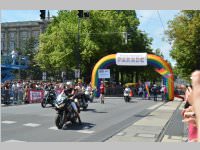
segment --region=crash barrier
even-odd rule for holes
[[[29,103],[40,103],[44,97],[44,92],[46,91],[42,90],[37,90],[31,89],[26,91],[26,94],[25,91],[21,91],[15,92],[14,91],[10,89],[11,90],[3,90],[2,88],[1,93],[1,104],[18,104],[22,102]],[[56,92],[57,95],[61,93],[62,90],[61,89],[57,89]]]
[[[44,91],[42,90],[28,90],[28,95],[27,102],[30,103],[37,103],[41,102],[44,96]]]
[[[123,87],[116,87],[114,88],[110,87],[106,87],[105,92],[105,96],[123,96],[123,89],[124,91]]]
[[[28,94],[26,95],[28,95],[27,102],[30,103],[40,103],[44,97],[44,92],[46,91],[42,90],[34,90],[30,89],[32,90],[28,90]],[[57,89],[56,91],[56,95],[60,94],[62,91],[61,89]]]

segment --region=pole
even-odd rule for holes
[[[78,16],[78,38],[77,51],[77,69],[81,70],[80,69],[80,19]],[[80,70],[80,72],[81,72],[81,71]],[[81,75],[80,74],[80,76],[81,76]]]

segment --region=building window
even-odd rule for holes
[[[1,34],[1,40],[5,39],[5,33],[3,31]]]
[[[10,41],[9,46],[10,50],[14,50],[15,48],[15,42],[14,41]]]
[[[36,39],[38,39],[39,35],[39,31],[33,31],[32,36]]]
[[[15,33],[14,32],[10,32],[9,34],[10,40],[14,40],[15,38]]]
[[[20,40],[26,40],[28,36],[28,35],[27,31],[23,31],[21,32],[20,33]]]
[[[1,50],[4,51],[5,49],[5,41],[3,40],[1,40]]]

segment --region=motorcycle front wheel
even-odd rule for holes
[[[55,119],[55,125],[56,125],[58,129],[62,129],[63,125],[62,121],[61,120],[62,116],[61,118],[61,115],[58,114]]]
[[[44,98],[41,103],[41,105],[44,109],[45,108],[47,104],[46,105],[46,100]]]

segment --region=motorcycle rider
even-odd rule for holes
[[[83,87],[81,82],[79,81],[77,85],[75,87],[73,92],[74,96],[73,98],[75,98],[83,100],[83,104],[86,105],[87,105],[87,101],[84,91],[85,90],[84,87]]]
[[[90,99],[88,100],[92,101],[93,99],[93,90],[91,84],[92,83],[89,83],[86,88],[85,91],[86,100]]]
[[[129,86],[126,86],[124,90],[124,96],[127,96],[128,95],[129,100],[130,98],[130,94],[131,90]]]
[[[66,89],[64,85],[64,90],[63,89],[62,94],[64,91],[65,94],[66,95],[72,98],[70,98],[71,102],[71,105],[74,110],[76,114],[80,125],[82,124],[82,122],[79,114],[80,112],[80,110],[77,106],[73,100],[74,99],[73,95],[73,91],[74,91],[73,87],[67,88]]]

